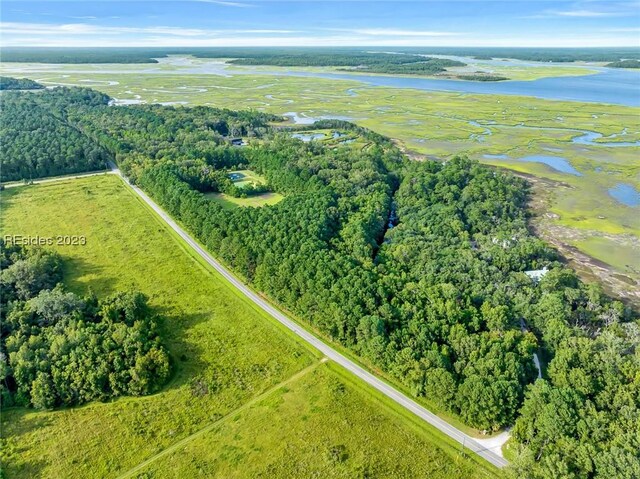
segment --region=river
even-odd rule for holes
[[[299,76],[358,81],[371,85],[398,88],[408,88],[435,91],[447,91],[486,94],[521,95],[546,99],[616,104],[628,106],[640,106],[640,70],[601,68],[600,73],[581,76],[565,77],[551,77],[528,81],[511,81],[489,82],[420,78],[401,76],[301,72],[292,70],[284,72],[261,71],[265,74],[277,74],[291,76]]]

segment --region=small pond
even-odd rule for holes
[[[622,183],[618,183],[615,187],[609,189],[608,192],[610,196],[620,203],[630,207],[636,207],[640,206],[640,192],[635,188],[631,185]]]

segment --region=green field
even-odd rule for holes
[[[406,75],[378,73],[366,73],[373,75],[402,76],[433,78],[454,78],[458,75],[479,72],[506,77],[510,80],[527,81],[551,77],[562,77],[588,75],[598,72],[587,65],[576,66],[550,65],[541,64],[533,66],[529,65],[518,66],[512,65],[499,65],[480,60],[473,60],[463,67],[447,67],[447,72],[431,75],[420,75],[414,74]],[[331,67],[282,67],[266,65],[262,66],[245,66],[231,63],[228,68],[232,71],[245,71],[262,73],[296,71],[324,73],[331,72],[345,74],[362,74],[362,71],[348,72],[345,68]],[[203,61],[202,59],[193,59],[194,62]]]
[[[250,207],[260,207],[268,205],[275,205],[285,197],[277,192],[268,192],[257,194],[248,195],[247,197],[236,197],[223,193],[212,192],[205,194],[205,196],[221,205],[224,209],[232,209],[239,206]],[[254,171],[246,170],[229,171],[229,176],[237,187],[242,188],[251,185],[261,185],[266,183],[266,179]]]
[[[223,59],[211,60],[169,56],[158,64],[84,65],[2,64],[0,73],[42,81],[47,85],[65,84],[92,87],[124,101],[216,106],[235,109],[250,108],[278,114],[295,113],[308,120],[326,117],[344,118],[394,139],[410,154],[418,158],[447,158],[457,154],[464,154],[483,162],[551,180],[567,187],[561,188],[550,187],[543,193],[549,197],[547,212],[554,218],[548,223],[569,234],[557,238],[566,244],[576,244],[574,236],[606,234],[611,245],[626,244],[630,256],[614,261],[613,268],[640,256],[640,217],[638,209],[617,203],[607,192],[621,182],[640,190],[640,147],[607,147],[602,142],[640,141],[640,108],[613,105],[545,100],[528,97],[437,92],[370,86],[356,81],[286,76],[269,74],[266,67],[243,68],[245,74],[236,74],[240,67],[227,68]],[[580,172],[581,176],[559,172],[544,164],[518,160],[531,155],[560,156]],[[528,76],[541,69],[548,75],[586,73],[582,67],[555,65],[524,69]],[[590,144],[575,143],[571,140],[586,131],[594,131],[604,136]],[[588,248],[585,252],[604,262],[611,258],[600,248]],[[217,200],[231,207],[234,201],[220,196]],[[626,270],[625,274],[640,282],[640,275]],[[484,155],[506,155],[508,158],[488,158]]]
[[[104,175],[18,188],[2,191],[1,233],[48,236],[71,234],[87,236],[87,246],[59,246],[65,262],[65,283],[69,289],[82,295],[91,290],[100,296],[131,287],[148,294],[151,304],[165,319],[161,329],[174,362],[174,375],[163,391],[148,397],[124,398],[108,403],[92,403],[82,407],[40,412],[24,409],[3,410],[3,471],[7,477],[115,477],[156,456],[158,461],[149,463],[155,477],[188,477],[198,472],[212,477],[291,477],[298,475],[324,477],[396,477],[415,470],[436,478],[465,477],[493,477],[497,472],[486,464],[460,455],[458,446],[384,399],[321,358],[227,284],[197,257],[115,176]],[[202,383],[216,385],[203,392]]]
[[[268,192],[263,194],[254,195],[244,198],[235,197],[222,193],[207,193],[205,196],[222,205],[224,208],[231,209],[241,206],[248,207],[259,207],[267,205],[275,205],[285,197],[277,193]]]
[[[262,184],[266,183],[266,179],[260,175],[250,170],[241,170],[233,171],[229,172],[229,176],[233,181],[235,185],[241,188],[248,185],[255,185]]]

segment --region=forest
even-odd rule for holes
[[[0,391],[3,407],[17,406],[30,406],[39,409],[78,405],[94,400],[103,401],[123,395],[145,395],[157,391],[167,380],[170,374],[170,360],[167,352],[161,343],[156,319],[148,306],[146,298],[139,292],[120,292],[99,301],[95,296],[80,297],[63,289],[63,262],[58,254],[38,248],[28,249],[0,241]]]
[[[157,59],[173,54],[186,55],[193,55],[200,58],[236,58],[241,59],[300,56],[304,58],[341,56],[360,56],[368,54],[366,49],[351,47],[176,47],[89,48],[4,47],[0,51],[4,62],[50,63],[157,63]],[[563,63],[580,61],[599,62],[617,62],[623,60],[640,60],[640,49],[632,47],[581,48],[525,48],[493,47],[395,47],[392,51],[405,53],[409,55],[443,55],[473,57],[480,59],[501,58],[508,58],[526,61],[555,62]]]
[[[510,79],[504,76],[485,74],[460,74],[455,77],[461,80],[474,81],[504,81]]]
[[[2,94],[2,106],[0,128],[0,142],[3,146],[0,150],[0,181],[32,180],[36,178],[104,169],[110,156],[106,150],[67,122],[66,110],[70,105],[87,108],[99,105],[106,105],[109,100],[107,96],[92,90],[57,88],[49,91],[32,94],[16,91],[7,91]]]
[[[152,57],[163,57],[167,54],[153,49],[127,48],[100,48],[28,47],[7,47],[0,50],[3,62],[37,63],[73,64],[96,63],[159,63]]]
[[[623,60],[607,64],[606,66],[612,68],[640,68],[640,60],[628,59],[627,60]]]
[[[604,294],[596,283],[586,284],[560,262],[556,252],[528,231],[528,189],[526,181],[462,157],[443,162],[411,162],[386,138],[349,123],[334,120],[316,123],[308,128],[338,128],[368,139],[367,149],[299,141],[271,115],[200,107],[188,108],[153,105],[112,107],[105,101],[84,100],[95,95],[86,89],[57,89],[36,94],[20,93],[14,101],[30,103],[37,94],[40,114],[62,118],[70,128],[58,130],[62,134],[78,133],[113,158],[130,180],[139,185],[213,253],[259,291],[404,385],[411,393],[455,415],[474,428],[490,431],[512,424],[515,450],[512,471],[517,478],[585,478],[636,477],[640,463],[640,332],[637,314]],[[224,190],[228,172],[246,167],[264,176],[270,189],[286,197],[275,206],[224,208],[202,193]],[[549,270],[538,282],[524,272],[544,268]],[[229,137],[246,137],[248,147],[231,146]],[[543,359],[542,380],[532,358],[535,352]]]
[[[44,86],[32,80],[26,78],[18,79],[4,76],[0,76],[0,90],[28,90],[43,89]]]
[[[243,65],[261,65],[306,67],[311,66],[326,66],[343,67],[339,70],[350,71],[355,70],[376,73],[412,74],[429,75],[444,72],[449,67],[466,66],[461,62],[452,60],[427,57],[420,55],[398,55],[383,53],[357,53],[334,53],[325,55],[312,53],[302,53],[287,55],[252,55],[232,60],[228,63]]]

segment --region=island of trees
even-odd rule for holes
[[[243,57],[229,61],[230,63],[244,65],[268,65],[286,67],[300,67],[317,66],[340,67],[339,70],[348,71],[359,71],[373,73],[404,74],[415,74],[430,75],[445,72],[447,67],[466,66],[462,62],[446,59],[427,57],[423,55],[397,55],[385,53],[364,53],[360,52],[348,53],[337,52],[330,54],[301,53],[284,55],[264,54],[247,54]]]
[[[627,60],[623,60],[607,64],[606,66],[612,68],[630,68],[635,69],[640,68],[640,60],[629,59]]]
[[[409,392],[458,417],[471,426],[489,431],[513,424],[513,476],[521,478],[584,478],[635,477],[640,473],[640,330],[637,314],[605,295],[597,284],[585,284],[559,260],[555,251],[530,233],[527,227],[527,183],[523,180],[461,157],[444,162],[411,162],[386,138],[346,122],[324,121],[312,127],[339,129],[366,139],[367,148],[298,141],[284,128],[271,126],[277,118],[263,113],[150,105],[114,107],[92,90],[59,88],[39,93],[13,93],[16,113],[35,103],[40,114],[54,117],[65,129],[50,124],[62,138],[56,145],[84,141],[118,164],[125,174],[195,235],[201,243],[259,291],[402,384]],[[227,188],[228,172],[247,167],[265,177],[268,187],[286,197],[275,206],[224,208],[206,195]],[[23,138],[45,162],[60,151],[30,139],[38,133],[24,129],[14,138]],[[110,327],[99,305],[86,323]],[[37,305],[27,298],[18,315],[37,318]],[[249,146],[232,147],[229,137],[244,137]],[[526,271],[548,269],[538,281],[531,278]],[[542,359],[542,379],[533,361],[534,352]],[[46,295],[65,294],[48,288]]]
[[[44,86],[32,80],[24,78],[20,79],[12,78],[10,77],[0,76],[0,90],[28,90],[43,89]]]
[[[35,248],[31,249],[6,244],[0,239],[0,391],[3,407],[16,405],[47,409],[59,406],[79,405],[92,400],[106,400],[124,395],[146,395],[159,389],[168,379],[170,372],[169,356],[160,341],[156,321],[142,294],[137,292],[121,292],[100,301],[94,296],[80,297],[73,293],[65,291],[62,285],[62,259],[55,253]]]

